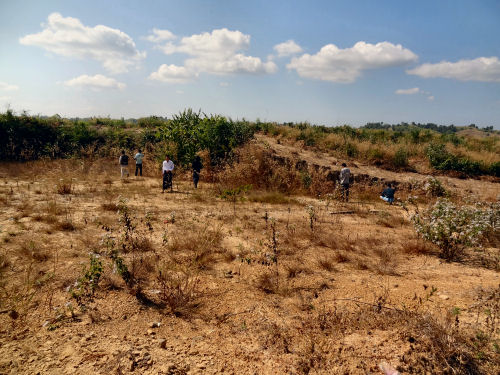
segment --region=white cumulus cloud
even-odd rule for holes
[[[184,83],[189,81],[198,76],[198,74],[190,71],[183,66],[171,65],[162,64],[157,71],[150,74],[149,79],[154,80],[165,82],[174,83]]]
[[[234,74],[267,74],[274,73],[277,69],[276,64],[271,61],[263,62],[260,58],[246,55],[241,51],[248,49],[250,45],[250,36],[244,34],[238,30],[234,31],[223,28],[182,38],[178,43],[170,42],[157,46],[167,55],[181,53],[189,56],[184,62],[183,66],[168,65],[164,64],[158,70],[150,75],[150,79],[171,82],[183,82],[196,77],[201,73],[206,73],[219,75]]]
[[[21,44],[40,47],[55,54],[82,59],[92,59],[101,62],[108,71],[114,73],[120,73],[128,71],[131,67],[136,66],[146,53],[138,51],[132,38],[122,31],[102,25],[92,27],[84,26],[78,18],[64,17],[58,13],[53,13],[48,16],[48,21],[41,32],[24,36],[20,40]]]
[[[376,44],[372,44],[360,41],[350,48],[342,49],[333,44],[324,45],[316,55],[304,54],[299,57],[294,57],[286,68],[296,70],[299,76],[306,78],[343,83],[349,83],[353,82],[361,75],[364,70],[381,68],[404,65],[417,60],[417,56],[411,50],[404,48],[400,45],[395,45],[389,42],[381,42]]]
[[[421,90],[417,87],[413,88],[405,89],[399,89],[395,91],[396,94],[401,95],[411,95],[421,93]]]
[[[288,41],[275,45],[273,48],[278,54],[279,57],[288,56],[300,53],[304,50],[293,40],[288,40]]]
[[[443,61],[435,64],[427,63],[416,67],[416,68],[407,70],[407,74],[417,75],[426,78],[444,78],[455,79],[463,81],[500,82],[500,62],[498,57],[480,57],[472,60],[460,60],[457,62],[453,62]]]
[[[15,85],[9,84],[4,82],[0,82],[0,90],[7,91],[14,91],[19,89],[19,87]]]
[[[158,29],[154,28],[152,31],[152,35],[147,36],[146,39],[151,42],[157,43],[161,42],[175,39],[176,37],[171,31],[167,30]]]
[[[109,89],[118,89],[122,90],[127,86],[123,83],[119,82],[112,78],[111,78],[99,74],[92,76],[86,75],[82,75],[64,82],[65,85],[71,87],[76,87],[89,88],[94,90]]]

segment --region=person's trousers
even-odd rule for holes
[[[138,171],[140,174],[141,177],[142,175],[142,164],[136,164],[135,172],[135,176],[138,176]]]
[[[123,176],[126,175],[127,175],[127,178],[129,174],[128,167],[127,165],[122,165],[120,166],[121,172],[121,178],[125,177]]]
[[[348,183],[344,183],[342,184],[341,185],[341,198],[347,202],[349,198],[349,185]]]
[[[380,198],[386,202],[390,203],[391,205],[394,201],[394,198],[389,198],[384,196],[380,196]]]
[[[163,174],[163,190],[165,190],[169,188],[172,188],[172,172],[170,171],[165,171]]]
[[[193,171],[193,180],[194,186],[196,189],[199,181],[200,175],[198,171]]]

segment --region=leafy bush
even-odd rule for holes
[[[492,163],[489,168],[489,174],[498,177],[500,177],[500,161],[498,162]]]
[[[355,144],[348,142],[345,146],[345,152],[347,156],[352,158],[357,156],[359,152],[358,149]]]
[[[425,190],[427,195],[434,197],[444,197],[448,195],[449,194],[442,184],[438,179],[434,177],[430,177],[426,182],[424,186],[424,190]]]
[[[468,175],[479,175],[487,171],[480,162],[470,160],[464,157],[460,157],[447,151],[444,143],[431,143],[427,148],[426,153],[432,167],[438,170],[461,172]]]
[[[499,209],[498,204],[487,207],[479,205],[458,207],[447,199],[439,199],[435,205],[426,212],[422,214],[418,212],[413,215],[411,219],[416,230],[425,239],[433,243],[439,247],[441,251],[441,256],[445,259],[452,260],[461,254],[462,250],[467,246],[476,246],[480,244],[480,241],[488,231],[494,230],[498,229],[499,221]]]
[[[244,143],[250,139],[253,135],[253,130],[246,121],[242,121],[234,122],[218,115],[211,115],[210,117],[200,112],[195,112],[191,109],[187,109],[179,114],[173,116],[172,120],[163,124],[160,128],[160,137],[164,140],[172,143],[175,147],[175,153],[174,157],[181,165],[189,165],[192,161],[196,153],[205,149],[209,150],[210,158],[211,162],[216,164],[222,160],[228,158],[235,147]]]

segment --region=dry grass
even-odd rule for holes
[[[429,242],[422,239],[410,239],[402,243],[401,250],[404,254],[421,255],[427,255],[433,253],[437,253],[437,250],[433,244]]]
[[[196,301],[200,298],[199,278],[189,272],[179,270],[174,264],[164,263],[160,265],[157,275],[156,281],[160,291],[159,297],[160,301],[168,307],[172,313],[178,316],[187,316],[197,305]]]
[[[55,222],[53,226],[53,230],[60,231],[73,231],[77,230],[77,226],[70,220],[64,220],[60,222]]]
[[[279,281],[275,272],[269,271],[265,271],[258,276],[256,282],[256,287],[267,294],[273,294],[279,292]]]
[[[56,184],[56,188],[55,191],[57,194],[64,195],[68,195],[73,193],[74,186],[73,185],[73,181],[70,179],[62,179]]]
[[[278,192],[263,192],[259,193],[255,192],[248,195],[248,200],[251,202],[261,203],[274,204],[284,204],[297,203],[297,201],[289,197],[282,193]]]
[[[398,209],[387,207],[383,213],[373,212],[383,205],[377,200],[342,204],[332,201],[328,209],[356,211],[352,214],[329,215],[325,202],[308,196],[292,197],[283,191],[289,188],[295,193],[311,193],[303,184],[302,175],[294,174],[281,164],[278,177],[290,176],[283,186],[269,175],[256,182],[285,189],[278,193],[256,190],[249,195],[250,203],[241,201],[239,216],[226,215],[211,186],[194,192],[187,176],[179,182],[179,191],[187,193],[163,196],[148,189],[158,186],[158,180],[132,180],[120,185],[118,171],[108,187],[100,187],[88,193],[62,196],[53,191],[46,197],[25,189],[26,181],[13,186],[15,199],[4,215],[3,238],[12,238],[8,233],[19,233],[0,250],[0,295],[4,304],[3,285],[9,292],[22,289],[24,280],[13,272],[31,265],[40,282],[36,296],[25,293],[19,299],[24,301],[29,319],[19,327],[41,327],[41,315],[63,310],[70,297],[63,287],[74,284],[89,251],[99,253],[105,269],[90,311],[110,317],[104,327],[97,318],[91,327],[97,334],[96,345],[107,345],[104,331],[115,330],[120,337],[124,330],[121,315],[137,316],[138,321],[161,321],[168,325],[175,353],[186,342],[175,338],[199,330],[215,333],[205,337],[208,346],[218,342],[226,357],[236,361],[248,342],[259,343],[276,372],[305,373],[374,373],[379,359],[398,360],[400,373],[482,373],[496,373],[491,337],[478,339],[469,333],[476,317],[464,310],[458,324],[451,318],[445,319],[448,307],[456,304],[453,286],[447,278],[457,265],[429,261],[425,267],[427,277],[442,290],[450,289],[448,301],[434,298],[423,308],[410,295],[423,279],[413,276],[415,255],[434,254],[431,246],[414,238],[410,228],[401,224]],[[119,195],[127,199],[136,228],[124,252],[121,246],[123,227],[118,221],[116,201]],[[126,266],[132,281],[126,283],[116,270],[116,265],[100,241],[104,234],[114,238],[116,251]],[[466,286],[479,282],[490,285],[492,270],[474,270],[475,265],[463,263]],[[278,235],[278,274],[269,249],[269,224],[262,218],[265,211],[275,219]],[[8,221],[22,197],[33,204],[32,220]],[[96,162],[87,176],[81,171],[73,191],[84,192],[89,181],[103,181]],[[251,364],[240,362],[233,367],[235,372],[263,372],[261,351],[252,349],[256,356]],[[255,171],[278,162],[270,155],[263,155],[262,166],[234,166],[252,177]],[[387,284],[394,296],[378,299],[372,296],[373,285]],[[144,326],[133,321],[126,328],[143,345]],[[69,335],[84,329],[83,325],[68,319],[60,323]],[[311,230],[307,213],[302,205],[315,205],[318,219]],[[153,232],[146,227],[143,214],[154,206]],[[39,176],[44,186],[53,187],[58,176]],[[59,227],[65,221],[81,224],[76,232]],[[486,314],[478,306],[481,318],[477,327],[486,333]],[[465,293],[459,287],[464,305],[472,300],[472,286]],[[9,334],[14,331],[7,316],[3,315],[0,320]],[[236,184],[242,180],[232,171],[225,183]],[[52,281],[47,275],[57,261],[56,275]],[[50,223],[51,236],[42,235],[47,226],[35,222]],[[226,320],[214,319],[222,310],[228,311]],[[228,334],[234,338],[235,346],[226,339]],[[322,177],[310,175],[313,184]],[[45,339],[46,329],[37,331]],[[481,305],[492,311],[496,306]],[[204,357],[207,352],[196,347]],[[158,371],[154,363],[150,371]],[[35,237],[26,236],[29,230]]]
[[[334,265],[335,261],[335,259],[331,257],[323,257],[318,260],[318,265],[321,269],[326,271],[329,272],[335,272],[336,270]]]
[[[286,277],[290,279],[298,277],[301,274],[306,274],[310,272],[302,263],[297,260],[293,262],[286,265],[285,266]]]
[[[102,205],[101,203],[101,208],[105,211],[117,212],[118,211],[118,207],[116,203],[103,203]]]
[[[33,240],[26,239],[26,240],[21,242],[19,252],[22,256],[33,260],[37,262],[45,262],[50,259],[50,253],[39,244]]]

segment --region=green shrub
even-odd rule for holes
[[[500,177],[500,160],[499,162],[495,162],[490,165],[489,168],[489,174],[498,177]]]
[[[375,161],[380,161],[384,159],[385,155],[383,151],[381,149],[377,148],[370,148],[367,155],[370,160]]]
[[[413,215],[411,219],[416,231],[425,239],[433,243],[439,247],[441,251],[441,257],[448,260],[452,260],[459,256],[465,246],[475,246],[479,244],[484,235],[490,231],[498,228],[498,205],[489,207],[484,207],[479,205],[458,207],[447,199],[439,199],[434,206],[422,214],[418,212]]]
[[[431,143],[426,150],[426,154],[432,167],[438,170],[461,172],[468,175],[479,175],[487,171],[481,163],[476,161],[473,161],[464,157],[460,157],[447,151],[444,144],[440,143],[439,144]]]
[[[190,164],[197,152],[206,149],[210,152],[210,159],[212,163],[217,163],[229,157],[233,149],[249,140],[253,135],[253,130],[246,121],[242,121],[234,122],[218,115],[212,115],[209,117],[191,109],[187,109],[179,114],[173,116],[172,120],[163,124],[159,129],[160,135],[160,139],[171,143],[175,146],[176,154],[172,156],[181,164],[186,166]]]
[[[357,156],[359,152],[357,146],[352,143],[348,142],[345,146],[345,152],[348,157],[353,158]]]
[[[99,283],[101,276],[103,272],[103,266],[101,261],[97,255],[91,253],[90,260],[88,269],[84,268],[83,272],[84,274],[79,278],[75,284],[70,290],[71,295],[76,300],[79,305],[84,305],[88,301],[92,300]]]
[[[430,177],[426,182],[424,186],[424,190],[426,191],[427,195],[434,197],[444,197],[449,195],[448,191],[444,188],[442,184],[438,179],[434,177]]]
[[[396,152],[393,159],[393,165],[397,168],[407,168],[409,164],[408,159],[408,152],[403,148],[399,148]]]

